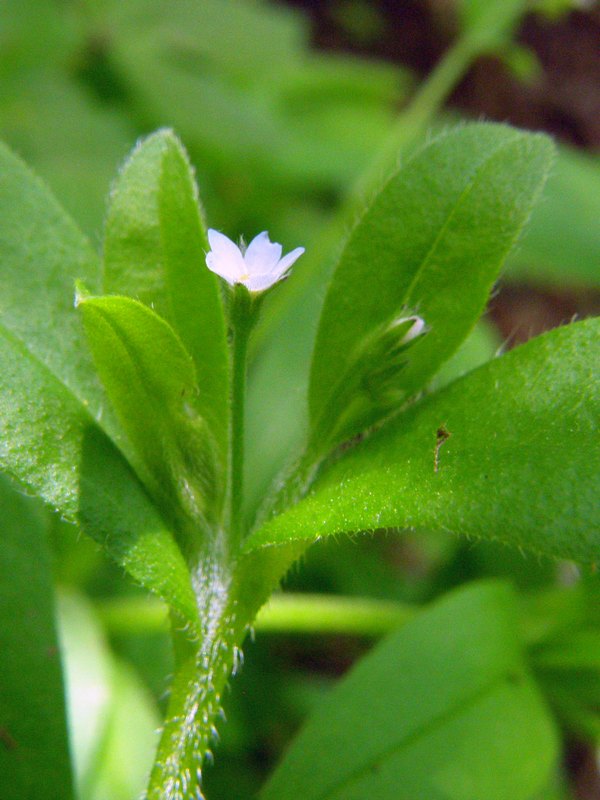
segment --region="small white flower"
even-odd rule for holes
[[[208,237],[211,249],[206,256],[206,264],[210,270],[222,277],[231,285],[242,283],[251,293],[265,290],[286,276],[293,263],[304,253],[304,248],[298,247],[282,258],[282,245],[270,242],[267,231],[257,234],[244,251],[223,234],[215,230],[208,229]]]

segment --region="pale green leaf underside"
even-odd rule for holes
[[[422,527],[475,537],[496,539],[541,553],[588,562],[596,561],[600,553],[600,525],[598,499],[600,492],[600,453],[597,442],[600,402],[598,379],[600,322],[592,319],[555,330],[476,370],[409,409],[349,453],[325,473],[307,498],[264,526],[247,540],[247,548],[304,539],[310,541],[329,534],[392,528]],[[441,443],[437,431],[442,428],[450,435]]]
[[[41,508],[13,490],[5,479],[0,478],[0,514],[2,521],[0,537],[0,770],[0,796],[5,800],[20,800],[43,797],[47,800],[71,800],[73,794],[60,654],[54,622],[51,565],[44,514]]]
[[[196,382],[196,372],[192,359],[171,327],[148,307],[127,297],[106,296],[85,298],[78,302],[95,363],[110,400],[138,456],[140,476],[152,497],[174,519],[182,517],[200,525],[215,508],[217,488],[224,482],[224,464],[217,468],[216,448],[205,421],[200,414],[200,394]]]
[[[506,586],[492,583],[473,585],[455,592],[402,627],[367,655],[331,693],[308,722],[261,795],[261,800],[357,800],[372,798],[383,800],[481,800],[528,800],[547,778],[556,752],[556,734],[536,690],[526,673],[517,638],[513,600]]]
[[[396,388],[408,395],[421,388],[466,337],[483,310],[502,263],[525,222],[546,175],[552,155],[552,144],[544,137],[525,134],[503,126],[481,124],[459,128],[433,142],[394,175],[377,196],[351,234],[329,288],[319,325],[312,366],[309,399],[311,424],[321,438],[333,424],[333,419],[343,413],[341,388],[355,369],[353,358],[366,334],[396,318],[418,313],[424,320],[430,332],[410,349],[408,363],[393,380]],[[348,436],[358,433],[359,428],[343,431]]]
[[[170,322],[194,360],[200,392],[198,402],[202,416],[210,422],[224,458],[226,452],[228,408],[228,362],[225,321],[219,287],[216,278],[205,265],[205,255],[209,248],[192,169],[181,144],[171,130],[161,130],[141,142],[126,162],[112,190],[106,225],[104,249],[104,291],[110,294],[127,295],[144,303]]]

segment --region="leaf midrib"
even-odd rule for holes
[[[447,723],[456,719],[476,706],[478,702],[507,681],[511,671],[507,669],[492,679],[467,699],[460,699],[446,711],[432,717],[428,721],[411,732],[400,742],[382,751],[380,756],[357,769],[349,775],[328,788],[323,792],[313,798],[313,800],[327,800],[354,782],[359,780],[370,771],[374,763],[382,763],[388,760],[405,748],[407,748],[416,743],[422,738],[434,732]]]
[[[415,287],[418,283],[424,271],[430,263],[433,255],[436,251],[442,238],[465,201],[477,185],[482,172],[493,158],[494,158],[504,149],[515,144],[519,139],[519,134],[513,134],[505,141],[495,147],[477,166],[471,174],[471,180],[464,188],[452,206],[438,232],[422,257],[416,270],[404,294],[403,300],[400,306],[407,304]],[[315,431],[319,431],[323,417],[327,414],[329,404],[346,378],[351,363],[347,362],[341,376],[321,403],[321,409],[313,425]]]

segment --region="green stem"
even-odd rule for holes
[[[260,611],[254,626],[256,630],[265,633],[324,634],[368,636],[379,636],[389,632],[413,617],[417,608],[399,603],[368,598],[302,594],[282,594],[273,596],[267,605]]]
[[[328,634],[340,634],[366,636],[380,636],[411,619],[416,609],[410,605],[368,598],[287,593],[274,595],[259,613],[253,626],[259,633]],[[99,617],[111,634],[122,635],[166,632],[168,628],[168,612],[166,606],[156,598],[116,598],[97,605]]]

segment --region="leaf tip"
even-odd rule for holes
[[[74,303],[74,308],[77,308],[91,296],[90,292],[82,281],[76,279],[75,284]]]

